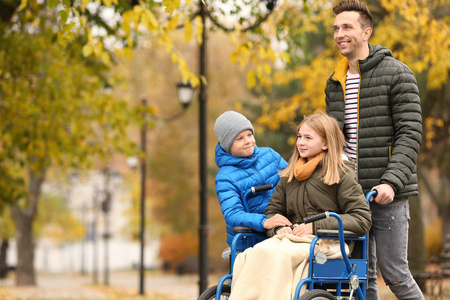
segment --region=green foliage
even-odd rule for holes
[[[51,43],[52,34],[31,35],[18,33],[11,35],[4,31],[0,35],[1,41],[0,46],[0,94],[2,98],[0,114],[1,121],[0,130],[3,137],[0,146],[5,152],[5,161],[18,168],[26,164],[35,172],[49,167],[53,163],[60,166],[70,167],[90,164],[90,158],[94,155],[104,156],[110,154],[114,147],[124,150],[132,150],[132,145],[123,140],[125,133],[124,128],[133,118],[133,112],[128,109],[125,102],[112,98],[105,90],[103,79],[104,68],[93,61],[85,60],[74,52],[66,52],[57,45]]]
[[[443,103],[448,103],[448,96],[445,92],[450,83],[448,75],[450,70],[450,30],[448,13],[450,9],[448,2],[439,0],[425,1],[410,0],[406,1],[370,0],[368,5],[374,16],[375,29],[369,43],[383,45],[392,50],[395,57],[409,66],[418,78],[423,109],[424,131],[423,160],[436,166],[441,166],[450,158],[447,149],[450,144],[449,131],[450,122],[448,106]],[[276,43],[284,43],[285,47],[276,54],[281,58],[286,57],[282,67],[271,72],[270,76],[258,77],[258,85],[253,89],[267,95],[267,100],[258,122],[273,130],[279,130],[283,124],[289,124],[299,116],[325,110],[324,91],[327,78],[332,74],[337,62],[341,57],[332,39],[333,34],[331,28],[334,17],[332,11],[333,1],[320,0],[308,5],[307,10],[303,2],[287,2],[282,4],[272,22],[268,22],[263,28],[266,35],[276,31]],[[270,92],[274,89],[283,89],[290,93],[278,94]],[[246,59],[248,65],[252,70],[257,61]],[[296,90],[292,90],[289,85],[295,82],[300,83]],[[305,45],[302,41],[309,41]]]
[[[0,240],[8,240],[14,236],[15,232],[15,227],[11,216],[11,212],[9,207],[6,207],[1,211],[0,216]]]
[[[78,241],[84,237],[86,229],[74,215],[74,213],[67,204],[67,201],[63,198],[55,195],[47,194],[42,197],[39,211],[38,212],[36,221],[33,228],[38,237],[43,237],[50,238],[57,244],[68,242]]]

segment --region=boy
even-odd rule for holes
[[[279,154],[272,149],[267,147],[257,148],[254,136],[254,129],[250,121],[240,113],[233,111],[227,111],[218,117],[215,123],[214,130],[219,140],[215,152],[215,162],[220,169],[215,179],[216,190],[227,227],[227,242],[230,247],[234,236],[232,227],[241,226],[249,227],[260,232],[279,226],[291,226],[290,220],[280,215],[276,215],[269,219],[264,215],[264,211],[268,204],[273,190],[257,193],[251,197],[247,197],[251,187],[269,184],[276,186],[280,178],[278,172],[286,167],[287,163]],[[244,209],[243,201],[247,201],[249,212]]]

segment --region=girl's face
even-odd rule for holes
[[[327,149],[327,143],[313,130],[306,124],[303,124],[298,131],[296,145],[300,155],[302,157],[307,161],[308,161]]]
[[[247,157],[253,154],[254,152],[255,144],[256,144],[254,136],[251,130],[244,130],[236,137],[231,146],[230,151],[231,154],[237,157]]]

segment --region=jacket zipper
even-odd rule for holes
[[[393,143],[394,142],[389,142],[388,145],[388,160],[390,161],[392,157]]]
[[[360,76],[360,80],[358,89],[358,93],[357,112],[357,125],[356,144],[356,170],[357,178],[359,178],[359,135],[360,115],[360,95],[361,91],[362,77],[360,69],[359,60],[357,64],[359,74]]]
[[[261,184],[264,184],[264,180],[260,173],[252,166],[253,171],[257,174],[261,181]]]

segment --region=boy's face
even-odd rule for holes
[[[245,130],[238,134],[237,136],[233,142],[230,149],[230,153],[235,156],[238,157],[247,157],[253,154],[256,142],[253,134],[251,130]]]

